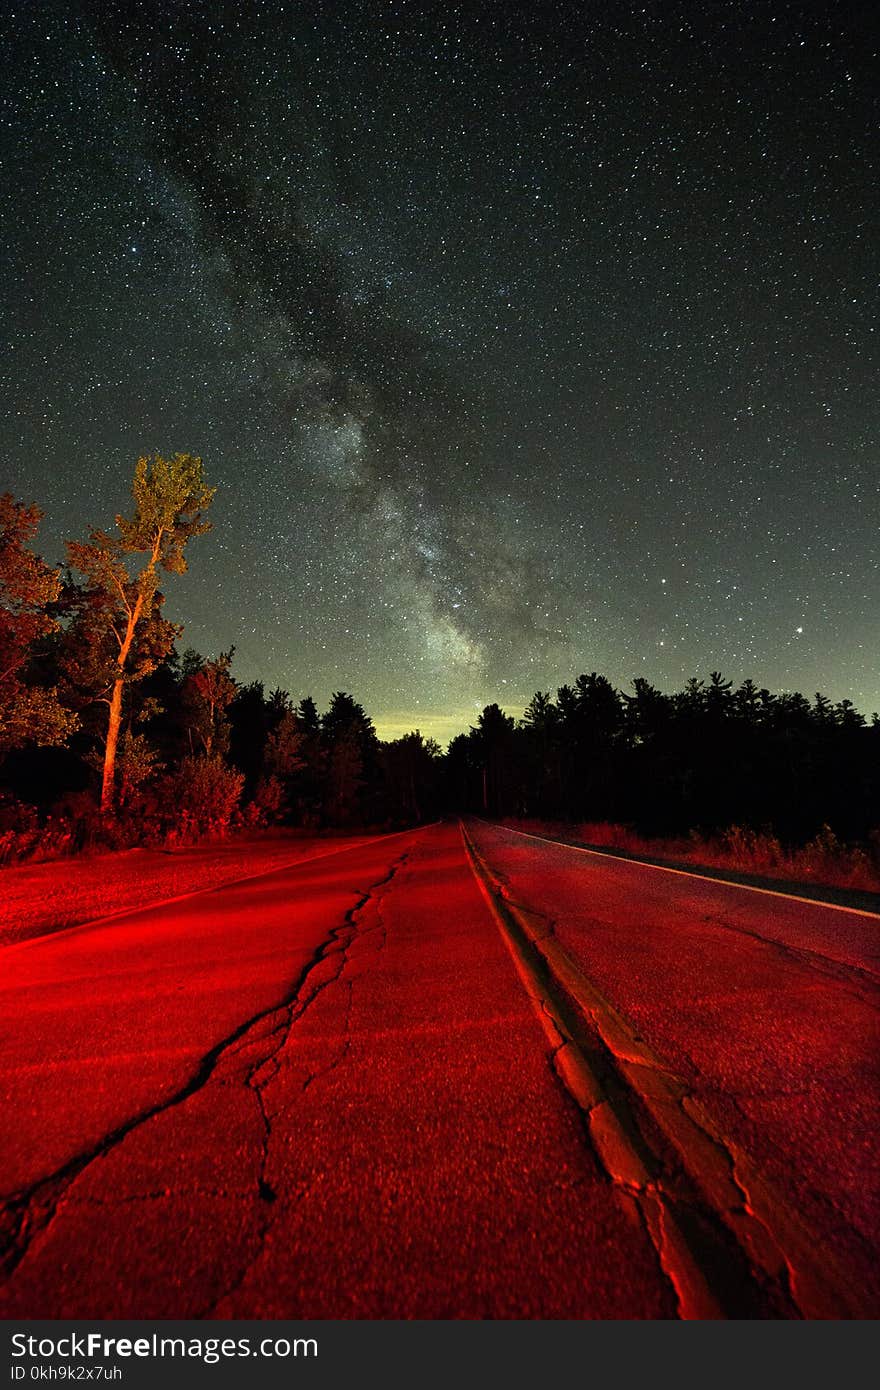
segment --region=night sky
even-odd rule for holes
[[[217,491],[211,536],[192,542],[189,575],[168,584],[167,616],[186,623],[184,642],[210,656],[235,643],[237,675],[326,701],[334,688],[353,692],[386,736],[417,726],[445,742],[493,699],[518,715],[533,692],[596,669],[624,688],[640,674],[667,691],[712,671],[880,709],[880,464],[877,452],[877,50],[869,3],[785,3],[781,0],[571,4],[187,3],[22,0],[3,40],[3,487],[47,511],[39,542],[47,560],[123,507],[138,454],[198,452]]]

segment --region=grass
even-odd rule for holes
[[[869,892],[880,892],[880,836],[875,830],[870,847],[854,846],[841,842],[827,825],[804,846],[785,847],[771,831],[756,831],[748,827],[734,826],[713,836],[694,832],[684,837],[646,837],[628,825],[603,822],[561,823],[507,818],[506,823],[515,828],[580,842],[591,847],[612,849],[654,859],[686,863],[774,879]]]

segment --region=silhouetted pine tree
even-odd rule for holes
[[[377,758],[378,742],[373,724],[361,705],[344,691],[332,694],[330,706],[321,720],[321,741],[326,753],[324,812],[333,824],[343,825],[368,822],[377,810],[376,800],[378,763]]]

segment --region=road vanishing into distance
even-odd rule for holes
[[[865,1317],[878,1315],[878,969],[880,917],[580,850],[472,820],[383,836],[244,881],[0,950],[0,1103],[3,1109],[0,1315],[9,1318],[554,1318]]]

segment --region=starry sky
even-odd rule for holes
[[[787,3],[783,0],[424,4],[402,0],[200,3],[183,0],[24,0],[6,7],[2,96],[3,262],[2,487],[47,511],[39,542],[47,560],[124,507],[135,458],[151,451],[200,453],[217,492],[212,534],[191,544],[189,575],[167,584],[167,615],[186,624],[183,642],[210,656],[235,643],[235,674],[326,702],[332,689],[352,691],[386,737],[416,726],[445,742],[493,699],[518,715],[532,694],[596,669],[624,688],[638,675],[669,691],[716,668],[733,680],[851,699],[866,713],[880,708],[880,464],[877,451],[877,47],[869,3]]]

